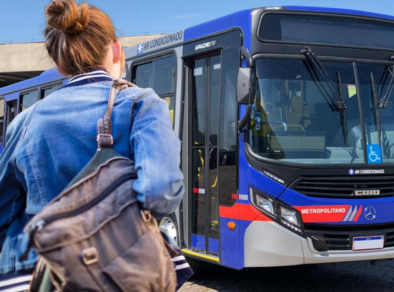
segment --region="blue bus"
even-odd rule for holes
[[[394,17],[352,10],[285,6],[248,9],[148,41],[126,49],[127,79],[141,87],[151,87],[168,103],[174,130],[182,142],[182,169],[185,179],[186,193],[176,212],[158,220],[161,229],[175,239],[193,265],[205,261],[236,269],[386,259],[394,257],[394,102],[391,98],[394,86]],[[1,141],[4,146],[7,127],[16,115],[68,81],[52,68],[38,77],[0,89]]]

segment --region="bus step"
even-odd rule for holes
[[[199,258],[207,260],[216,262],[220,262],[219,258],[211,255],[209,255],[202,253],[194,251],[187,249],[182,249],[182,251],[186,256],[188,255]]]

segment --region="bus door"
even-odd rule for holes
[[[190,138],[191,140],[189,152],[191,156],[189,172],[191,176],[189,195],[189,202],[191,202],[189,236],[190,247],[197,251],[218,256],[219,254],[219,231],[218,208],[218,165],[219,109],[221,81],[221,54],[211,56],[193,59],[190,63],[192,82],[188,84],[192,86],[190,101],[191,118],[189,128],[191,132]]]

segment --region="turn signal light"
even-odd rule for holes
[[[232,230],[236,229],[235,228],[235,223],[233,222],[229,222],[228,224],[228,228]]]

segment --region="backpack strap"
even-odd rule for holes
[[[109,148],[113,145],[112,126],[112,112],[115,101],[117,95],[120,91],[129,87],[138,87],[135,85],[125,80],[121,79],[118,79],[113,81],[110,91],[107,109],[103,118],[99,119],[97,123],[97,137],[98,149],[105,148]]]

